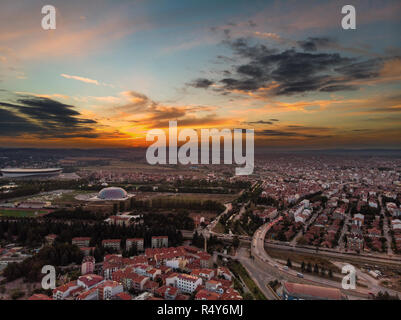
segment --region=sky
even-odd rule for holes
[[[158,128],[165,130],[170,120],[177,120],[179,128],[255,129],[255,146],[310,149],[335,148],[401,148],[401,1],[323,1],[162,1],[74,1],[2,0],[0,15],[0,147],[48,147],[61,148],[133,147],[150,145],[144,140],[148,130]],[[341,7],[350,3],[356,8],[356,30],[344,30],[341,26]],[[42,30],[42,6],[48,4],[56,7],[56,30]]]

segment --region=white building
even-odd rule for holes
[[[193,293],[199,285],[202,285],[202,278],[196,276],[184,274],[174,274],[172,277],[166,278],[166,286],[170,285],[179,289],[181,292],[186,293]]]
[[[106,248],[111,248],[118,251],[120,250],[120,246],[121,240],[119,239],[105,239],[107,240],[102,240],[102,246]]]
[[[72,238],[72,244],[77,246],[80,247],[88,247],[90,243],[90,237],[74,237],[76,238]]]
[[[142,238],[133,238],[131,239],[126,239],[126,250],[130,250],[131,246],[132,247],[136,248],[137,251],[144,251],[144,239]]]
[[[86,275],[84,274],[92,273],[94,272],[95,262],[95,258],[92,256],[85,256],[82,262],[81,269],[81,275]]]
[[[153,236],[151,239],[151,247],[154,248],[168,247],[168,236]]]
[[[63,300],[70,295],[70,292],[79,287],[79,285],[76,280],[68,283],[58,287],[53,290],[53,300]]]
[[[99,300],[110,300],[111,298],[119,293],[123,292],[123,285],[115,281],[106,280],[98,286],[98,292]]]
[[[165,265],[170,268],[175,269],[183,269],[185,266],[187,261],[186,259],[178,258],[175,258],[171,259],[165,260]]]

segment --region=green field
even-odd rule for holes
[[[48,211],[46,210],[20,210],[4,209],[0,209],[0,216],[5,217],[33,217],[40,216],[40,215],[48,213]],[[35,215],[35,213],[36,212],[39,214]]]
[[[86,194],[92,194],[96,195],[97,193],[96,191],[76,190],[72,191],[63,193],[60,197],[56,197],[51,200],[53,203],[57,204],[61,204],[64,202],[80,202],[80,201],[75,199],[75,198],[77,195]]]
[[[238,197],[238,194],[220,194],[198,193],[174,193],[152,192],[140,192],[136,197],[137,199],[148,198],[174,198],[178,200],[197,201],[203,201],[210,200],[219,202],[223,204],[226,203],[231,202]]]

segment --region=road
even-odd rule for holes
[[[361,263],[381,264],[385,264],[389,266],[396,266],[401,268],[401,259],[397,257],[393,257],[385,254],[385,255],[374,253],[376,254],[357,254],[350,252],[349,253],[332,250],[324,248],[319,248],[318,252],[316,251],[316,247],[308,246],[297,246],[293,247],[287,244],[283,243],[278,243],[270,241],[266,241],[264,246],[271,248],[280,250],[307,253],[331,258],[349,260],[356,260]]]
[[[387,250],[387,254],[393,256],[394,254],[393,250],[392,249],[392,238],[390,234],[391,226],[390,226],[388,217],[386,217],[385,212],[385,206],[383,206],[382,198],[381,194],[378,198],[381,209],[381,211],[380,213],[383,218],[383,227],[384,237],[386,238]]]
[[[238,260],[244,267],[248,272],[251,277],[269,301],[270,300],[277,300],[277,298],[267,286],[268,282],[276,279],[277,278],[265,270],[263,264],[250,258],[250,250],[244,247],[240,247],[237,251],[235,257],[215,252],[215,254],[228,258]]]
[[[392,238],[390,234],[390,232],[391,228],[389,224],[389,220],[385,215],[383,218],[383,229],[384,235],[386,239],[387,247],[387,251],[388,255],[393,256],[394,254],[393,250],[392,249]]]
[[[271,290],[266,286],[269,282],[277,279],[273,275],[266,271],[265,267],[260,262],[250,258],[249,255],[250,251],[242,246],[237,252],[236,258],[238,259],[248,272],[255,283],[256,283],[268,300],[277,300],[277,296],[273,294]]]
[[[252,253],[256,260],[263,262],[266,269],[275,270],[279,272],[281,277],[287,280],[301,282],[338,288],[345,292],[348,296],[363,298],[367,298],[370,292],[376,293],[380,291],[387,291],[392,294],[397,293],[380,286],[377,282],[372,282],[370,278],[362,275],[360,270],[360,277],[364,279],[368,284],[368,288],[358,287],[353,290],[343,290],[340,282],[320,278],[309,274],[305,275],[301,278],[298,277],[298,273],[294,270],[290,269],[286,270],[285,266],[276,261],[268,255],[264,248],[266,234],[273,225],[279,221],[277,218],[275,221],[265,224],[256,231],[252,240],[252,248],[251,246]],[[287,247],[292,250],[294,250],[294,248]]]
[[[315,248],[305,248],[303,247],[272,243],[265,240],[268,230],[275,224],[282,220],[284,216],[280,216],[273,221],[263,225],[255,232],[252,238],[245,236],[239,237],[242,242],[251,242],[251,252],[253,259],[251,259],[249,253],[246,248],[240,248],[237,253],[235,258],[239,260],[247,270],[253,279],[268,299],[276,299],[272,292],[265,286],[270,281],[276,279],[325,286],[338,288],[348,295],[349,299],[355,299],[368,298],[370,292],[387,291],[391,294],[396,293],[381,286],[377,282],[373,282],[359,270],[359,277],[367,282],[369,288],[358,287],[354,290],[343,290],[340,282],[307,274],[300,278],[295,270],[288,269],[268,255],[265,249],[265,245],[277,248],[282,250],[286,250],[316,254],[333,258],[337,260],[354,258],[363,261],[372,263],[389,263],[401,266],[401,260],[394,258],[377,256],[359,255],[357,256],[340,252],[335,250],[321,250],[317,253]],[[233,238],[231,235],[215,233],[212,230],[219,219],[220,215],[207,227],[202,230],[203,236],[208,238],[212,233],[222,239],[229,241]],[[226,204],[226,210],[221,214],[225,213],[230,209]]]

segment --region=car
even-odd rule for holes
[[[297,275],[297,277],[302,278],[304,278],[304,275],[303,274],[298,272]]]
[[[288,271],[287,270],[289,269],[288,266],[284,266],[283,269],[284,270]]]

